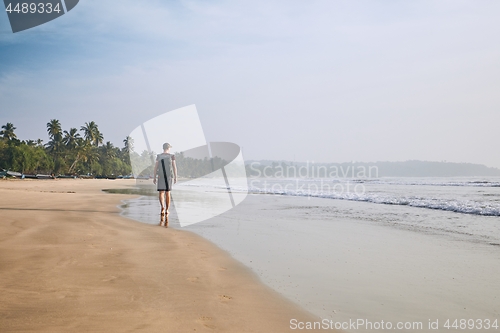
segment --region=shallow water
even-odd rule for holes
[[[343,200],[367,203],[369,208],[346,213],[337,212],[334,217],[346,217],[382,223],[414,230],[443,234],[464,240],[500,246],[500,178],[469,178],[395,178],[373,179],[287,179],[267,178],[249,179],[250,194],[274,195],[307,198],[322,198],[334,201]],[[153,223],[160,208],[156,198],[157,194],[153,186],[143,187],[133,189],[108,191],[140,195],[142,198],[129,202],[135,208],[124,211],[125,216],[147,223]],[[396,211],[398,206],[415,207],[409,213],[401,214]],[[172,195],[174,206],[171,216],[174,226],[176,221],[175,208],[175,190]]]
[[[183,228],[196,233],[213,242],[254,271],[266,284],[320,317],[338,320],[363,317],[373,320],[426,320],[436,318],[462,317],[491,318],[500,315],[499,303],[500,293],[496,278],[500,273],[500,217],[396,204],[384,204],[354,200],[336,200],[296,195],[253,194],[237,207],[215,218]],[[428,198],[437,197],[449,200],[460,200],[471,197],[477,201],[484,193],[493,198],[499,188],[470,185],[431,185],[429,181],[421,185],[397,184],[375,184],[371,191],[393,196],[419,192]],[[129,189],[128,194],[140,194],[140,198],[126,201],[123,207],[123,216],[149,224],[159,224],[159,206],[154,189]],[[170,227],[180,228],[175,212],[175,188],[172,194],[174,204],[169,220]],[[496,204],[494,199],[484,205]]]

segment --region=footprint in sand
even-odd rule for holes
[[[62,260],[57,263],[57,266],[60,267],[64,267],[74,265],[78,263],[79,262],[75,259],[65,259],[67,260]]]
[[[118,278],[115,276],[111,276],[109,277],[104,279],[101,281],[106,282],[112,281]]]
[[[228,269],[224,267],[219,267],[218,271],[219,270],[220,271],[224,271]]]
[[[200,279],[197,277],[190,277],[186,279],[189,281],[192,282],[196,282]]]
[[[209,322],[211,322],[212,321],[212,317],[205,316],[200,316],[202,317],[198,318],[198,321],[206,327],[211,329],[215,329],[217,327]]]
[[[228,301],[232,299],[232,297],[227,295],[219,295],[219,299],[222,301]]]
[[[57,296],[58,299],[63,299],[68,297],[72,297],[73,295],[72,293],[67,291],[64,291],[57,294]]]

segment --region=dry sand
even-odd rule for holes
[[[132,331],[155,332],[288,332],[291,318],[308,321],[317,319],[265,286],[245,267],[208,241],[189,232],[139,223],[119,217],[119,201],[131,196],[102,193],[100,189],[132,186],[135,181],[81,180],[0,181],[0,287],[1,291],[0,316],[0,332],[127,332]]]

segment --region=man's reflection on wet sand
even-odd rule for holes
[[[164,215],[162,215],[161,218],[159,226],[163,226],[168,228],[168,218],[166,214]]]

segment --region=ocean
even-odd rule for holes
[[[198,234],[214,243],[244,264],[265,283],[283,295],[321,318],[343,321],[350,319],[426,321],[453,317],[500,318],[500,287],[496,284],[500,271],[500,178],[485,178],[413,178],[335,179],[255,178],[249,180],[249,196],[240,205],[214,218],[182,228]],[[140,198],[127,200],[122,207],[124,216],[144,223],[159,224],[159,206],[154,189],[142,189]],[[169,226],[179,228],[173,208]],[[176,196],[175,187],[172,194],[174,205]]]

